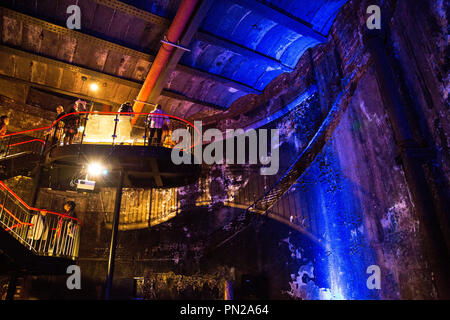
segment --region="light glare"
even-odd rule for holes
[[[96,163],[92,163],[88,165],[88,172],[90,175],[97,176],[101,174],[102,173],[104,169],[100,164]]]
[[[96,91],[100,88],[99,87],[96,83],[92,83],[90,86],[90,89],[95,92]]]

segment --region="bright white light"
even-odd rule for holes
[[[90,86],[90,89],[95,92],[96,91],[100,88],[99,87],[96,83],[92,83]]]
[[[88,172],[90,175],[97,176],[101,174],[102,173],[104,169],[100,164],[96,163],[92,163],[88,165]]]
[[[84,126],[81,126],[78,128],[78,132],[83,132],[84,130]]]

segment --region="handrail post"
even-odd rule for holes
[[[83,143],[84,138],[87,124],[88,119],[89,120],[87,112],[86,115],[84,119],[84,123],[83,130],[80,142],[80,145],[84,144]]]
[[[53,136],[51,142],[51,143],[48,155],[51,156],[52,151],[55,146],[54,144],[57,132],[59,129],[59,122],[57,122],[54,127],[53,130]],[[59,141],[57,141],[56,144],[57,146],[59,143]],[[61,134],[60,139],[62,138],[62,135]]]
[[[37,166],[37,170],[35,175],[33,179],[33,187],[31,197],[31,203],[30,203],[32,207],[35,207],[39,191],[39,189],[41,182],[41,178],[43,169],[42,160],[44,154],[44,150],[45,146],[44,146],[40,155]]]
[[[42,146],[41,155],[40,153],[41,159],[42,157],[45,153],[45,149],[46,149],[48,145],[49,135],[46,135],[44,145]]]
[[[80,142],[78,150],[78,157],[80,157],[81,153],[81,147],[83,143],[86,129],[87,125],[87,121],[89,120],[88,115],[88,113],[86,113],[84,120],[83,132],[82,133]]]
[[[144,122],[145,129],[144,134],[144,148],[146,145],[146,143],[148,131],[148,124],[147,117],[145,117]]]
[[[112,137],[113,137],[112,145],[116,144],[115,143],[115,140],[117,136],[117,127],[119,120],[118,115],[117,113],[115,120],[114,118],[115,123],[114,128],[114,132]]]
[[[7,147],[9,145],[4,142],[8,139],[2,138],[0,140],[0,158],[2,158],[6,157],[6,153],[7,151],[6,149]]]
[[[4,217],[3,216],[3,214],[6,202],[7,196],[7,194],[6,189],[5,191],[2,187],[1,189],[4,193],[5,196],[4,197],[1,210],[0,213],[0,218]]]
[[[105,300],[109,300],[112,286],[114,270],[115,262],[115,258],[117,242],[117,236],[119,223],[122,192],[124,173],[123,168],[119,172],[119,179],[118,184],[116,190],[116,195],[114,213],[112,231],[110,247],[109,253],[108,268],[108,272],[106,285],[105,296]]]
[[[6,148],[5,154],[4,157],[6,158],[8,155],[8,153],[10,149],[11,142],[12,136],[9,136],[8,142]]]

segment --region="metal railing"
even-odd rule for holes
[[[21,154],[28,153],[42,154],[44,150],[48,151],[55,147],[73,144],[98,144],[142,146],[158,146],[168,148],[174,148],[179,141],[172,141],[172,133],[177,129],[186,129],[190,135],[192,148],[196,142],[194,138],[194,130],[198,131],[193,124],[181,118],[171,115],[155,113],[130,113],[87,111],[66,114],[53,122],[51,126],[30,129],[19,132],[9,133],[0,137],[0,160]],[[137,116],[145,116],[144,127],[131,127],[131,119]]]
[[[30,207],[18,196],[2,181],[0,181],[0,226],[23,245],[35,254],[43,256],[53,256],[66,258],[75,260],[78,256],[81,223],[77,218],[47,210]]]
[[[12,133],[14,134],[9,134],[0,138],[0,160],[3,159],[21,154],[29,153],[33,153],[40,154],[43,150],[46,143],[44,135],[41,133],[36,136],[32,136],[24,134],[20,134]]]
[[[191,137],[191,145],[193,144],[194,128],[193,124],[183,119],[171,115],[154,113],[129,113],[86,111],[84,112],[78,112],[65,115],[58,120],[58,125],[53,124],[52,136],[50,140],[52,146],[61,146],[75,144],[93,144],[116,145],[147,146],[159,146],[167,148],[172,148],[176,145],[177,141],[172,141],[172,133],[177,129],[187,129]],[[145,116],[144,127],[131,127],[131,120],[136,116]]]

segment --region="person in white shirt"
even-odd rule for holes
[[[30,223],[32,225],[28,231],[27,238],[29,242],[33,247],[36,250],[42,253],[47,253],[46,251],[47,241],[49,237],[49,229],[47,213],[46,211],[40,211],[39,214],[35,214],[31,219]]]
[[[153,138],[156,132],[157,138],[157,145],[161,145],[161,141],[163,129],[164,128],[169,126],[169,117],[161,115],[162,114],[166,114],[165,112],[161,110],[161,105],[158,104],[154,109],[155,110],[151,111],[147,118],[147,122],[150,130],[149,135],[148,145],[150,146]],[[158,115],[153,115],[156,114]]]

